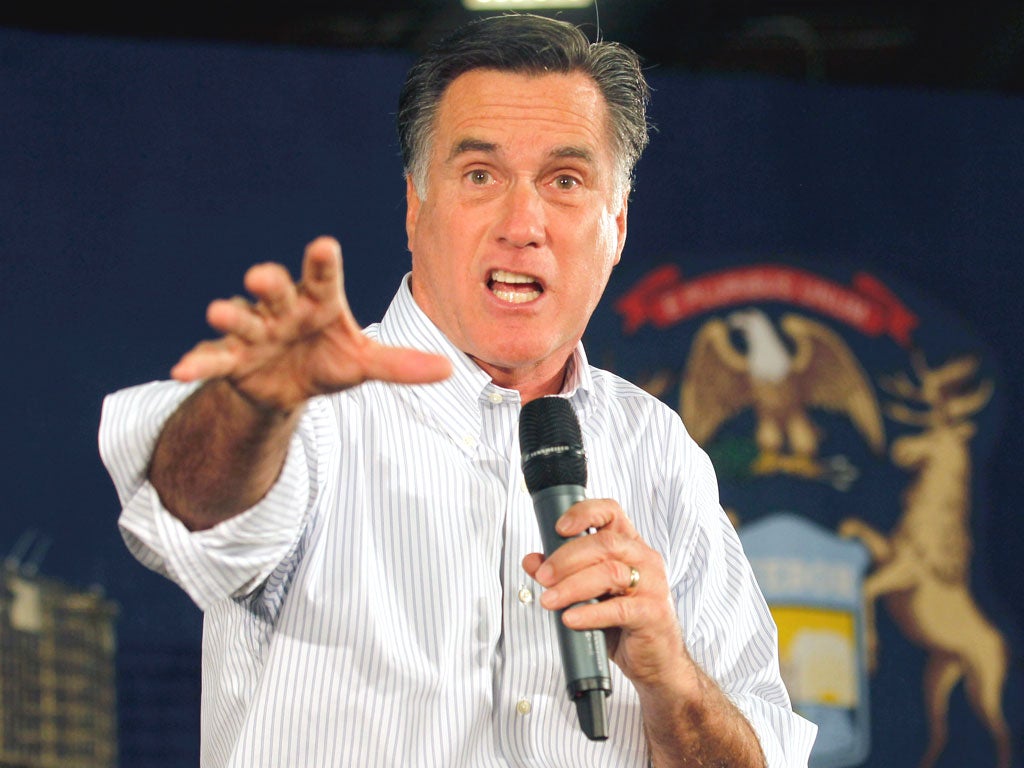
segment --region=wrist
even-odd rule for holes
[[[235,410],[244,410],[249,412],[259,421],[272,422],[287,421],[299,412],[304,404],[305,400],[295,403],[284,403],[271,401],[259,398],[247,391],[230,378],[226,377],[210,380],[207,385],[222,392],[224,397],[230,400]]]

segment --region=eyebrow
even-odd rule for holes
[[[456,143],[452,148],[448,158],[449,161],[465,153],[472,152],[493,153],[497,151],[498,147],[496,143],[470,138],[466,138]]]
[[[583,160],[589,163],[593,161],[593,155],[592,151],[586,148],[572,145],[557,147],[549,154],[553,157],[562,158],[574,158]]]
[[[479,152],[492,155],[498,151],[497,143],[471,138],[466,138],[456,143],[449,154],[448,161],[452,160],[462,154],[472,152]],[[593,152],[587,148],[574,145],[567,145],[554,148],[549,154],[551,158],[575,158],[589,162],[593,162]]]

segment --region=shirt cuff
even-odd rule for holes
[[[310,477],[302,438],[298,431],[293,435],[281,474],[268,492],[255,506],[207,530],[193,532],[165,508],[146,474],[153,449],[167,419],[196,387],[172,382],[156,382],[116,393],[105,399],[100,434],[100,451],[123,505],[118,523],[129,551],[144,565],[176,582],[203,611],[222,599],[246,595],[260,585],[298,542],[310,502]]]
[[[789,709],[775,705],[753,694],[741,694],[729,697],[750,724],[758,738],[765,758],[765,765],[769,768],[807,768],[811,752],[817,733],[817,726]]]

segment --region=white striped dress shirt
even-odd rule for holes
[[[99,447],[123,504],[119,525],[129,548],[142,563],[178,583],[204,612],[201,756],[204,768],[324,768],[338,766],[539,766],[584,768],[646,766],[648,759],[636,692],[614,664],[608,741],[591,743],[582,733],[568,699],[550,612],[539,607],[539,587],[522,572],[521,558],[543,547],[518,460],[519,393],[496,386],[422,314],[404,282],[383,320],[365,331],[383,343],[440,352],[453,359],[454,375],[444,382],[411,387],[374,382],[309,402],[278,481],[257,506],[207,531],[190,532],[163,507],[145,472],[162,424],[194,386],[160,381],[123,390],[105,399]],[[713,469],[670,408],[622,379],[588,365],[581,345],[574,354],[565,392],[579,414],[588,461],[588,496],[617,499],[645,540],[662,554],[688,650],[751,721],[772,766],[805,766],[816,729],[792,712],[778,671],[776,630],[733,530],[720,507]]]

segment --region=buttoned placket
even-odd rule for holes
[[[528,732],[542,702],[538,699],[533,672],[538,668],[535,654],[545,635],[543,623],[551,619],[536,599],[537,585],[527,575],[521,565],[523,557],[530,552],[541,551],[542,544],[520,466],[518,443],[518,420],[521,407],[518,393],[490,384],[481,395],[482,426],[481,441],[504,466],[505,506],[502,545],[503,626],[495,684],[495,705],[497,709],[496,735],[503,753],[513,760],[529,760],[531,739]]]

